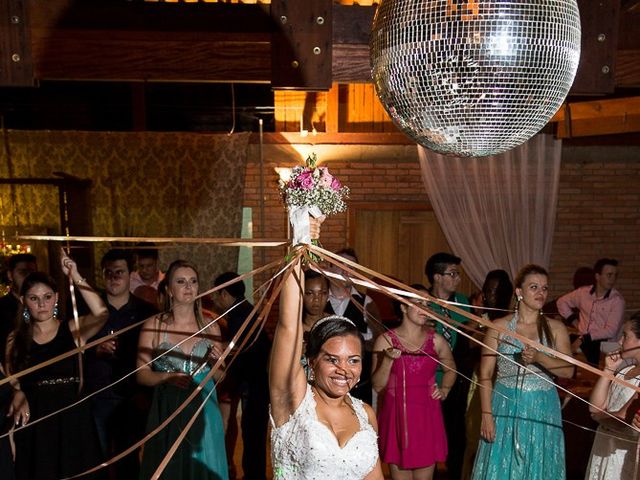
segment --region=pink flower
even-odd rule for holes
[[[325,166],[321,173],[321,176],[319,181],[319,185],[324,188],[329,188],[331,187],[334,180],[334,177],[330,174],[328,172],[326,168]]]
[[[308,190],[313,188],[313,179],[312,174],[310,171],[306,171],[302,173],[296,178],[296,183],[300,188]]]
[[[336,178],[334,177],[332,178],[331,187],[332,189],[337,191],[340,190],[342,186],[340,181]]]

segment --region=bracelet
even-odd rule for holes
[[[80,279],[73,282],[76,286],[77,285],[87,284],[87,282],[86,278],[82,277]]]

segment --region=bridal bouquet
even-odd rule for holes
[[[293,244],[304,243],[310,244],[308,215],[316,217],[344,212],[347,207],[344,200],[349,194],[349,188],[343,185],[337,178],[330,174],[327,167],[318,167],[316,154],[312,154],[307,158],[305,166],[293,167],[289,180],[279,182],[279,189],[289,213],[289,217],[294,232]]]

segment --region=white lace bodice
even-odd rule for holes
[[[306,394],[300,405],[286,423],[276,428],[272,422],[271,442],[272,446],[272,461],[275,479],[298,480],[328,479],[333,480],[354,480],[363,479],[375,466],[379,456],[378,451],[377,435],[369,421],[362,401],[350,397],[355,412],[360,424],[360,429],[341,449],[333,432],[318,420],[316,412],[316,402],[310,385],[308,385]]]
[[[612,382],[610,386],[607,405],[607,411],[612,412],[616,412],[623,408],[636,393],[630,388]],[[618,372],[616,376],[619,378],[624,379],[627,372],[632,369],[636,365],[630,365],[625,367]],[[640,376],[627,380],[630,384],[640,385]]]

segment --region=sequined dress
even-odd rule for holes
[[[497,362],[497,371],[492,400],[492,409],[495,421],[496,432],[495,441],[491,443],[481,439],[473,470],[472,479],[477,480],[493,479],[498,480],[562,480],[566,478],[565,467],[564,436],[562,428],[560,402],[555,386],[498,355]],[[509,336],[501,335],[498,344],[498,351],[511,359],[525,348],[521,341]],[[550,377],[533,364],[529,368],[550,380]],[[515,331],[517,319],[515,315],[508,325],[509,331]]]
[[[208,381],[203,389],[171,423],[144,445],[140,479],[148,480],[207,395],[212,392],[205,406],[165,469],[161,478],[169,480],[193,479],[204,480],[228,480],[228,473],[222,419],[213,381]],[[166,330],[163,341],[153,350],[153,359],[166,351],[166,354],[153,362],[152,370],[162,372],[179,372],[193,374],[205,357],[210,342],[204,338],[194,345],[190,353],[183,352],[180,348],[168,342]],[[180,406],[209,371],[209,367],[205,366],[195,375],[191,388],[184,389],[168,384],[160,384],[155,388],[146,431],[152,431]]]
[[[413,469],[427,467],[439,461],[445,461],[447,454],[447,441],[440,400],[432,398],[438,364],[433,342],[434,334],[429,333],[419,351],[410,353],[403,346],[394,331],[390,329],[389,334],[394,348],[401,350],[401,356],[393,362],[385,390],[379,398],[378,417],[381,458],[383,462],[397,465],[403,469]]]
[[[307,385],[307,391],[301,403],[288,421],[278,428],[271,417],[272,428],[271,439],[272,449],[271,454],[274,473],[273,478],[279,480],[355,480],[362,479],[372,471],[378,460],[378,451],[377,436],[369,420],[362,401],[350,396],[354,410],[360,425],[360,430],[341,448],[333,432],[317,419],[316,402],[310,385]]]
[[[640,469],[636,464],[636,454],[638,446],[638,435],[629,429],[612,423],[599,425],[592,447],[590,461],[587,471],[586,480],[634,480],[638,478],[636,468]],[[634,390],[615,383],[611,383],[608,397],[607,408],[608,412],[616,412],[623,408],[635,394]],[[626,373],[635,366],[628,366],[617,373],[617,377],[623,379]],[[625,380],[640,387],[640,377]]]

